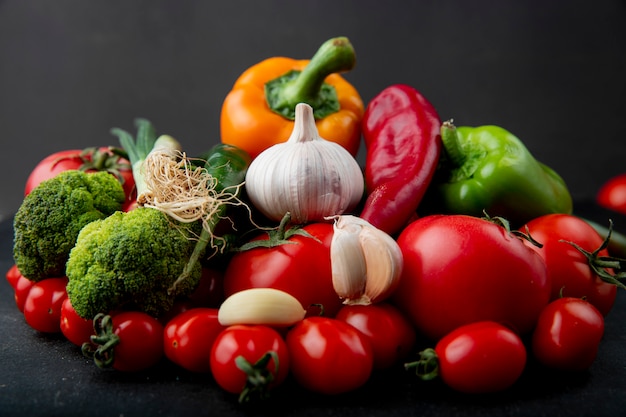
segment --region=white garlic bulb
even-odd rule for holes
[[[403,255],[397,242],[389,235],[363,219],[349,215],[335,216],[334,231],[330,246],[332,277],[333,286],[338,296],[343,299],[344,304],[366,305],[386,299],[394,292],[398,285],[403,266]]]
[[[290,138],[285,142],[273,145],[262,152],[253,160],[247,171],[245,183],[247,193],[253,205],[269,219],[280,221],[288,211],[293,221],[302,224],[322,220],[326,217],[348,212],[358,204],[364,192],[364,181],[362,172],[357,162],[351,154],[339,144],[321,138],[316,127],[312,107],[304,103],[300,103],[296,106],[294,127]]]

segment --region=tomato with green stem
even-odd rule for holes
[[[530,333],[541,311],[549,303],[550,287],[545,262],[536,252],[526,246],[523,239],[495,219],[490,220],[464,215],[432,215],[418,219],[406,227],[397,239],[403,255],[404,265],[399,285],[392,298],[393,303],[400,308],[422,334],[435,341],[459,326],[473,322],[488,320],[505,323],[521,334]]]
[[[135,311],[123,311],[113,315],[99,314],[94,317],[94,330],[96,334],[91,337],[91,342],[83,344],[82,349],[85,356],[92,358],[97,366],[101,368],[111,368],[126,372],[135,372],[145,370],[157,364],[163,357],[163,325],[155,318],[143,312]]]
[[[598,309],[584,299],[572,297],[563,297],[552,302],[542,311],[536,327],[533,332],[531,345],[534,357],[541,363],[548,367],[568,371],[580,371],[588,369],[594,363],[604,332],[604,317]]]
[[[329,223],[312,223],[300,228],[294,227],[288,228],[282,223],[274,233],[261,235],[247,242],[242,249],[233,256],[226,269],[223,282],[225,295],[228,296],[240,291],[251,288],[275,288],[286,292],[298,299],[305,309],[313,305],[322,306],[325,315],[332,316],[338,311],[342,304],[333,287],[330,257],[330,244],[333,233],[333,226]]]
[[[273,328],[262,325],[232,325],[223,330],[216,338],[210,353],[210,369],[217,384],[227,392],[239,395],[239,401],[244,402],[257,398],[263,399],[268,397],[271,390],[282,384],[288,375],[290,367],[290,355],[283,337]]]
[[[529,248],[537,252],[545,261],[551,286],[551,300],[555,300],[563,296],[575,297],[579,298],[583,297],[597,308],[605,316],[609,313],[614,304],[618,288],[626,288],[620,275],[624,275],[623,266],[624,262],[617,259],[610,258],[606,245],[610,236],[603,237],[589,224],[583,219],[573,215],[565,214],[549,214],[534,219],[524,225],[520,230],[528,233],[543,246],[528,244]]]
[[[113,147],[92,147],[81,150],[77,149],[62,150],[50,154],[37,163],[29,175],[25,185],[24,195],[27,195],[41,182],[54,177],[61,172],[69,170],[82,170],[87,172],[106,171],[117,177],[124,189],[126,196],[125,207],[130,206],[136,199],[135,183],[130,164],[123,150]]]
[[[311,316],[301,321],[289,330],[286,337],[287,344],[291,358],[291,370],[295,380],[306,389],[310,391],[325,394],[338,394],[356,390],[367,382],[373,370],[374,362],[374,354],[372,346],[367,336],[348,323],[334,318],[319,316]]]
[[[422,380],[430,380],[439,378],[448,386],[457,391],[474,394],[489,393],[501,391],[508,389],[519,379],[526,365],[527,359],[527,352],[522,340],[515,332],[502,324],[491,321],[481,321],[464,325],[452,331],[439,340],[434,348],[429,348],[421,351],[419,360],[405,364],[405,369],[413,369]]]

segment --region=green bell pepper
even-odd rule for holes
[[[425,206],[431,211],[449,214],[466,214],[476,216],[488,215],[492,217],[497,216],[505,218],[514,226],[519,226],[536,217],[551,213],[572,213],[573,207],[572,199],[564,180],[555,171],[535,159],[522,142],[515,136],[499,126],[456,127],[450,122],[444,122],[441,129],[443,148],[438,168],[427,193]]]

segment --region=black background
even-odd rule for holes
[[[422,92],[436,107],[443,119],[453,118],[458,125],[500,124],[522,139],[537,158],[556,169],[565,178],[575,198],[591,197],[609,176],[625,171],[626,141],[622,124],[626,117],[626,3],[622,0],[570,1],[454,1],[362,0],[268,1],[60,0],[0,0],[0,138],[4,146],[0,168],[4,194],[0,201],[0,216],[12,215],[20,205],[25,177],[40,159],[57,150],[119,143],[108,131],[115,126],[134,132],[133,119],[138,116],[150,119],[160,132],[178,137],[188,154],[198,154],[219,141],[219,114],[222,101],[240,73],[259,61],[275,55],[309,59],[325,39],[347,35],[357,51],[357,66],[345,76],[358,89],[366,103],[382,89],[394,83],[408,83]]]
[[[571,1],[372,1],[160,1],[0,0],[0,121],[2,197],[0,203],[0,266],[5,271],[11,264],[11,216],[20,205],[25,178],[38,161],[48,154],[62,149],[117,144],[109,131],[112,126],[134,131],[134,117],[150,118],[160,132],[177,136],[189,154],[200,153],[219,141],[219,113],[222,101],[240,73],[262,59],[279,55],[308,59],[326,39],[337,36],[349,36],[357,52],[357,67],[345,76],[355,85],[366,103],[382,89],[394,83],[407,83],[417,88],[435,105],[443,119],[453,118],[458,125],[499,124],[519,136],[538,159],[553,167],[565,178],[576,201],[589,201],[606,178],[625,171],[626,144],[622,124],[626,117],[626,3],[621,0]],[[590,372],[575,376],[530,371],[509,393],[485,397],[466,397],[434,385],[419,384],[405,372],[375,379],[364,390],[335,398],[321,398],[288,386],[270,403],[258,409],[241,408],[232,397],[219,390],[209,378],[187,374],[166,365],[153,372],[131,375],[102,372],[82,358],[75,348],[61,338],[40,335],[28,328],[13,303],[9,285],[3,279],[0,285],[0,415],[90,415],[94,416],[193,415],[400,415],[405,416],[568,415],[625,416],[626,357],[623,318],[626,306],[623,292],[609,318],[599,358]],[[588,214],[603,223],[605,214],[592,209]]]

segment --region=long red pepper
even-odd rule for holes
[[[395,234],[405,226],[418,207],[431,180],[437,166],[442,146],[440,134],[441,121],[433,105],[413,87],[402,84],[397,84],[388,87],[379,93],[368,105],[364,115],[362,129],[367,150],[365,172],[367,198],[360,216],[378,228],[390,234]]]

